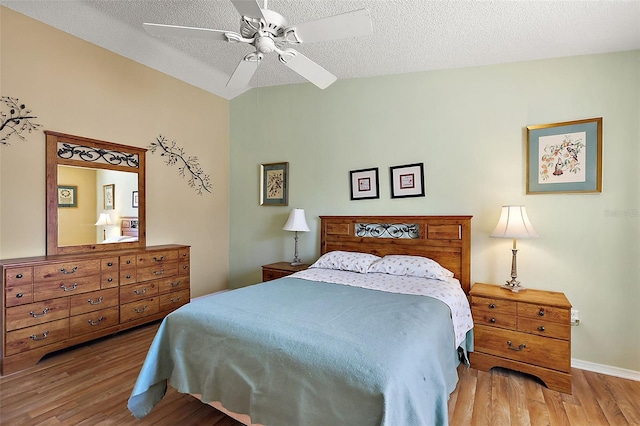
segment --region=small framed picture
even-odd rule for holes
[[[115,184],[109,184],[107,185],[103,185],[103,210],[113,210],[115,207]]]
[[[418,163],[406,165],[390,167],[391,183],[391,198],[418,197],[425,196],[423,163]]]
[[[132,191],[132,208],[137,208],[139,207],[138,198],[138,191]]]
[[[260,205],[267,206],[288,206],[288,166],[289,162],[281,162],[279,163],[270,163],[261,165],[260,182]]]
[[[62,185],[58,185],[57,193],[58,195],[58,207],[66,208],[71,207],[77,207],[77,186]]]
[[[602,192],[602,117],[568,122],[527,126],[527,194],[558,193],[587,193]]]
[[[378,168],[368,168],[370,169],[365,169],[350,171],[351,200],[374,199],[379,199],[379,179]]]

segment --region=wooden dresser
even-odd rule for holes
[[[536,376],[544,382],[548,388],[568,394],[572,394],[571,361],[571,330],[570,317],[571,305],[563,293],[528,289],[523,292],[515,293],[495,285],[476,283],[470,290],[472,312],[474,323],[474,352],[470,353],[470,361],[473,368],[486,371],[495,366],[512,369]]]
[[[311,265],[307,264],[295,265],[291,265],[290,262],[278,262],[262,266],[262,281],[264,282],[287,276],[299,271],[307,269]]]
[[[34,365],[48,353],[159,319],[190,300],[190,247],[182,245],[163,245],[123,251],[105,251],[97,253],[44,256],[0,261],[4,294],[1,303],[0,327],[2,334],[0,345],[0,374],[5,375]]]

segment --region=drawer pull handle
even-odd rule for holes
[[[496,307],[497,306],[493,303],[491,303],[490,305],[489,303],[489,308],[491,309],[495,309]]]
[[[98,325],[103,322],[104,318],[102,316],[97,320],[99,321],[95,322],[92,320],[88,320],[88,322],[91,326],[95,326]]]
[[[130,279],[131,277],[131,275],[126,275],[126,279]]]
[[[108,262],[107,265],[108,266],[110,267],[113,266],[113,262]]]
[[[134,293],[137,295],[141,295],[146,293],[146,287],[143,288],[143,289],[139,291],[138,289],[134,289]]]
[[[158,257],[160,258],[154,256],[153,259],[156,262],[160,262],[164,259],[164,255],[162,256]]]
[[[153,274],[156,275],[160,275],[164,274],[164,269],[159,270],[161,271],[155,271],[154,269]]]
[[[176,281],[172,281],[170,282],[170,286],[174,288],[180,286],[181,282],[180,280]]]
[[[21,273],[20,273],[16,275],[16,278],[19,279],[23,278],[23,274]]]
[[[45,316],[48,313],[49,309],[50,308],[45,308],[42,312],[41,314],[38,314],[33,311],[30,312],[30,314],[33,318],[37,318]]]
[[[25,295],[22,293],[17,293],[16,296],[16,298],[21,298]]]
[[[92,305],[97,305],[103,302],[103,298],[102,296],[97,299],[98,300],[88,299],[88,303]]]
[[[78,268],[77,265],[70,270],[68,270],[65,268],[60,269],[60,273],[61,272],[64,274],[72,274],[76,272]]]
[[[188,269],[188,265],[184,265],[183,267],[183,271],[184,270]]]
[[[131,260],[126,260],[126,264],[131,264]]]
[[[509,349],[517,351],[522,351],[525,347],[526,349],[526,344],[521,344],[516,348],[512,346],[512,342],[511,341],[507,341],[507,346],[508,344]]]
[[[79,284],[75,283],[70,287],[66,287],[64,284],[60,285],[60,287],[64,292],[75,291],[73,290],[77,289],[78,285]]]
[[[544,326],[540,326],[539,325],[538,330],[542,332],[543,331],[545,331],[545,327]]]
[[[177,299],[172,298],[170,299],[172,303],[177,303],[181,301],[181,296],[178,296]]]
[[[495,323],[496,321],[496,319],[495,318],[491,318],[490,321],[491,323]]]
[[[539,316],[544,316],[545,314],[544,308],[540,308],[540,309],[538,313]]]
[[[108,282],[112,282],[113,280],[113,278],[108,278],[107,280]]]
[[[137,307],[134,308],[134,310],[138,313],[142,313],[146,311],[147,309],[147,305],[144,305],[142,309],[140,309]]]
[[[185,257],[187,256],[187,253],[183,253],[182,256]]]
[[[46,339],[49,333],[49,331],[45,331],[42,335],[42,337],[38,337],[35,335],[31,335],[30,338],[34,341],[38,341]]]

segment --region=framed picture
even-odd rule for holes
[[[109,184],[107,185],[103,185],[103,210],[113,210],[115,206],[115,184]]]
[[[374,199],[379,199],[379,181],[378,168],[368,168],[370,169],[365,169],[350,171],[351,200]]]
[[[138,196],[138,191],[132,191],[132,208],[137,208],[139,207]]]
[[[554,193],[587,193],[602,192],[602,117],[568,122],[527,126],[527,177],[526,194]]]
[[[261,164],[260,183],[260,205],[269,206],[288,206],[288,162],[282,162],[280,163]]]
[[[425,196],[423,163],[418,163],[406,165],[390,167],[391,183],[391,198],[418,197]]]
[[[66,208],[69,207],[77,207],[77,186],[62,185],[58,185],[57,191],[58,207]]]

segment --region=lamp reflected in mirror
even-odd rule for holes
[[[106,227],[114,224],[111,220],[110,215],[107,213],[101,213],[96,223],[95,222],[95,226],[103,226],[103,240],[106,240]]]

